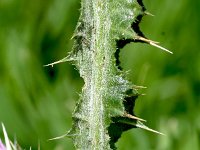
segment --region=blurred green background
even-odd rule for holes
[[[37,149],[39,142],[42,150],[70,150],[74,149],[71,139],[66,138],[53,141],[46,140],[63,134],[71,128],[71,116],[83,84],[83,82],[74,66],[69,63],[64,63],[51,67],[44,67],[42,66],[65,57],[72,47],[73,42],[71,38],[79,16],[80,0],[0,0],[0,121],[5,124],[9,136],[12,140],[16,138],[22,147],[27,149],[31,146],[33,150]],[[200,0],[195,0],[191,1],[187,0],[183,1],[179,0],[152,0],[154,1],[143,0],[148,11],[155,15],[155,17],[145,16],[140,26],[143,32],[150,39],[159,41],[161,45],[173,51],[173,55],[163,52],[158,49],[145,44],[133,43],[126,46],[122,51],[120,55],[122,65],[125,70],[129,70],[129,76],[130,80],[139,85],[147,86],[148,88],[142,91],[147,95],[142,96],[137,100],[135,113],[140,117],[148,120],[147,125],[166,134],[166,136],[162,136],[139,129],[133,129],[124,133],[121,138],[117,143],[119,150],[200,150],[200,54],[199,50],[200,36],[200,21],[199,17],[200,9]],[[2,131],[0,128],[0,137],[3,138]]]

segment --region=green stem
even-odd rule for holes
[[[73,127],[70,133],[73,137],[76,149],[89,150],[103,150],[114,149],[114,143],[119,137],[123,131],[131,127],[127,127],[119,132],[112,129],[118,129],[119,125],[118,121],[127,117],[124,117],[127,112],[133,115],[132,111],[136,97],[135,95],[131,96],[133,93],[132,84],[124,78],[126,74],[120,70],[117,63],[119,58],[115,55],[117,48],[121,48],[121,43],[125,42],[129,43],[128,39],[134,40],[134,36],[137,35],[131,27],[132,23],[137,20],[137,17],[143,13],[143,8],[136,0],[82,0],[81,14],[79,20],[74,36],[75,41],[74,45],[74,49],[70,56],[74,60],[82,78],[84,79],[85,84],[82,90],[81,96],[76,108],[73,116],[74,122]],[[131,107],[124,103],[127,97],[131,97]],[[113,128],[109,129],[112,123]]]

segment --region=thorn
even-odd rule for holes
[[[157,45],[158,43],[158,42],[153,41],[140,36],[137,36],[136,39],[147,43],[153,46],[165,51],[171,54],[172,54],[174,53],[169,50],[161,46]]]
[[[166,135],[158,131],[152,129],[146,126],[141,122],[139,120],[136,122],[132,122],[124,121],[120,121],[120,122],[135,126],[135,127],[143,129],[157,134],[164,135]]]
[[[154,16],[152,17],[156,16],[147,11],[145,11],[144,13],[145,15]]]
[[[65,134],[54,138],[48,139],[48,141],[57,140],[65,137],[68,136],[68,133]]]
[[[54,65],[68,61],[70,61],[70,59],[68,59],[68,56],[58,61],[45,65],[43,66],[45,67],[49,66],[53,67]]]
[[[146,89],[148,87],[135,85],[134,84],[133,88],[138,89]]]
[[[159,42],[151,40],[145,38],[140,36],[136,36],[136,38],[134,39],[139,40],[147,43],[151,43],[150,42],[159,44]]]
[[[48,139],[48,141],[56,140],[61,139],[66,137],[70,137],[77,136],[76,134],[71,134],[70,136],[69,132],[65,134],[54,138]]]
[[[152,132],[162,135],[166,135],[158,131],[152,129],[146,126],[142,123],[138,121],[136,125],[136,127],[146,130]]]
[[[71,38],[70,39],[70,40],[74,39],[76,35],[74,33]]]
[[[171,54],[172,54],[174,53],[169,50],[163,47],[158,45],[155,43],[150,42],[149,44],[155,47],[160,48],[160,49],[165,51]]]
[[[125,112],[124,116],[130,118],[130,119],[139,120],[145,122],[147,121],[145,120],[140,118],[126,113]]]

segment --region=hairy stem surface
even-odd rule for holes
[[[138,36],[141,36],[141,33],[137,27],[141,18],[144,14],[144,8],[141,1],[131,0],[82,0],[81,7],[81,12],[75,33],[73,37],[75,40],[73,50],[69,58],[74,61],[76,66],[79,70],[81,76],[84,80],[85,84],[83,88],[73,116],[74,123],[70,134],[73,137],[76,149],[91,150],[102,150],[115,149],[114,144],[122,134],[122,132],[131,128],[136,127],[136,123],[140,118],[135,117],[133,111],[135,100],[137,98],[138,94],[134,87],[126,78],[126,74],[119,65],[120,65],[119,56],[119,50],[128,43],[136,41]]]

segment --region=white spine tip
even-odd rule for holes
[[[45,65],[43,66],[45,67],[49,66],[53,67],[54,65],[68,61],[69,61],[71,60],[67,58],[69,57],[66,57],[58,61]]]
[[[164,135],[166,135],[158,131],[152,129],[146,126],[140,122],[138,121],[136,125],[136,127],[149,131],[157,134]]]
[[[152,40],[150,40],[140,36],[137,36],[136,39],[147,43],[162,50],[167,52],[171,54],[172,54],[174,53],[169,50],[157,44],[160,43]]]
[[[174,53],[169,50],[161,46],[156,44],[157,43],[151,42],[149,42],[149,44],[162,50],[167,52],[171,54],[172,54]]]
[[[149,12],[145,11],[144,13],[145,15],[154,16],[152,17],[156,16],[154,15]]]

